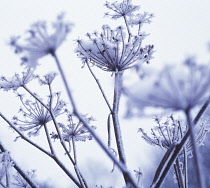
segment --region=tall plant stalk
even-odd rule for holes
[[[91,128],[86,120],[82,117],[77,108],[72,95],[68,84],[63,70],[59,60],[55,52],[52,52],[51,54],[55,60],[57,67],[60,73],[69,99],[73,109],[73,112],[84,125],[92,135],[95,139],[102,149],[116,165],[122,172],[125,178],[126,175],[126,183],[130,182],[128,183],[134,187],[132,188],[138,188],[129,171],[128,171],[126,166],[121,162],[120,163],[107,148],[103,143],[101,140]],[[118,109],[117,107],[116,110]]]
[[[119,111],[120,98],[121,94],[122,78],[122,73],[120,72],[116,72],[115,75],[114,90],[113,107],[112,113],[113,123],[114,130],[116,141],[117,148],[119,156],[119,160],[126,166],[126,157],[124,152],[123,141],[122,137],[121,132],[120,124],[118,115]],[[129,179],[125,173],[123,171],[123,175],[126,183],[127,185],[129,183]]]

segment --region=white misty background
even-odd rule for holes
[[[94,80],[88,72],[87,67],[81,70],[82,64],[75,51],[76,45],[75,39],[84,38],[87,32],[100,31],[103,24],[113,24],[114,22],[107,18],[103,18],[106,8],[102,5],[107,1],[89,0],[91,1],[81,0],[60,0],[38,0],[34,1],[22,0],[15,1],[11,0],[0,0],[0,23],[1,27],[0,38],[0,65],[1,63],[0,75],[13,76],[15,72],[21,72],[24,67],[20,67],[19,58],[15,56],[10,48],[7,44],[11,36],[21,34],[35,21],[42,20],[53,21],[59,13],[65,12],[67,20],[74,24],[74,26],[67,39],[61,46],[57,52],[68,79],[77,105],[80,111],[94,116],[97,121],[93,123],[97,126],[97,134],[106,140],[106,122],[109,111],[100,93]],[[143,11],[154,13],[155,17],[150,24],[144,26],[143,30],[150,34],[143,43],[148,44],[154,44],[155,48],[154,59],[151,60],[150,65],[143,65],[153,68],[158,68],[167,63],[180,63],[188,56],[195,55],[199,62],[209,62],[208,42],[210,41],[210,25],[208,23],[210,16],[210,2],[207,0],[198,1],[194,0],[173,0],[169,1],[165,0],[132,0],[133,4],[141,6],[140,12]],[[69,181],[61,171],[55,166],[53,161],[49,160],[42,154],[31,147],[23,141],[13,142],[14,135],[4,122],[0,119],[0,138],[17,162],[26,169],[37,169],[37,180],[47,182],[50,186],[64,188],[69,187]],[[140,126],[147,130],[156,123],[151,119],[134,119],[130,120],[122,119],[122,130],[129,169],[137,169],[139,166],[144,171],[148,172],[152,165],[154,165],[155,157],[153,154],[157,149],[149,146],[140,138],[140,134],[137,134],[137,130]],[[78,154],[80,161],[80,165],[87,177],[92,178],[92,184],[102,184],[107,186],[111,185],[106,181],[114,182],[115,176],[107,172],[112,169],[112,163],[109,159],[94,141],[83,143],[78,143]],[[0,90],[0,101],[1,111],[9,118],[16,114],[19,109],[20,105],[12,92],[6,93]],[[110,100],[112,99],[112,93],[113,77],[108,73],[98,70],[96,74],[100,80],[105,92]],[[42,75],[57,69],[55,65],[50,57],[45,57],[40,60],[41,66],[36,70]],[[58,91],[63,90],[63,96],[65,96],[65,91],[58,77],[57,85],[54,84],[54,90]],[[124,107],[123,100],[120,111],[121,117],[125,111]],[[121,177],[116,180],[116,187],[120,187]],[[97,172],[102,163],[105,169],[101,168],[101,174]]]

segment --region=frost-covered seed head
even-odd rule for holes
[[[3,89],[5,91],[13,90],[17,90],[20,87],[24,86],[30,82],[35,77],[33,73],[34,71],[31,69],[27,69],[24,73],[23,71],[21,76],[18,74],[14,74],[16,75],[11,78],[7,78],[3,76],[0,79],[0,89]]]
[[[155,118],[155,121],[158,125],[151,129],[151,136],[150,136],[146,133],[144,131],[141,127],[138,131],[142,134],[142,138],[148,143],[152,145],[156,145],[160,147],[162,149],[166,151],[168,150],[171,145],[179,143],[186,132],[188,128],[188,126],[184,125],[183,124],[180,120],[175,120],[172,115],[167,118],[165,122],[162,122],[159,118]],[[206,135],[208,131],[202,124],[196,135],[196,142],[197,146],[202,146]],[[188,155],[190,158],[192,155],[192,143],[190,138],[186,143],[185,147]],[[179,154],[181,155],[184,153],[182,152]]]
[[[40,130],[42,126],[44,126],[53,119],[50,113],[40,102],[36,100],[35,102],[28,100],[24,100],[22,95],[20,95],[20,99],[23,105],[23,109],[22,107],[19,111],[22,115],[22,117],[21,119],[16,116],[13,117],[13,122],[18,126],[21,131],[27,131],[29,136],[34,136],[38,135],[39,131]],[[66,104],[64,101],[60,100],[60,95],[55,95],[51,97],[57,97],[54,107],[51,108],[51,110],[54,116],[56,117],[64,113],[65,113],[64,106],[65,108]],[[46,106],[50,107],[50,100]]]
[[[78,46],[76,51],[84,63],[91,63],[105,71],[115,72],[117,71],[121,71],[131,68],[134,63],[139,62],[139,63],[148,62],[152,58],[153,50],[153,45],[149,45],[142,48],[142,40],[146,37],[143,35],[132,36],[129,42],[127,38],[123,27],[119,27],[113,30],[108,26],[106,25],[102,27],[102,31],[99,36],[89,34],[89,41],[85,41],[77,40]]]
[[[29,35],[29,37],[24,40],[20,41],[20,37],[12,37],[10,43],[10,44],[14,49],[16,53],[18,53],[22,54],[22,64],[24,64],[28,67],[36,67],[38,64],[38,59],[41,58],[46,55],[51,54],[53,55],[57,49],[63,42],[66,38],[71,29],[72,25],[72,24],[69,23],[64,21],[64,14],[62,14],[58,16],[56,21],[52,23],[52,27],[48,27],[47,23],[45,21],[41,21],[34,23],[28,31]]]
[[[210,91],[210,69],[209,65],[197,65],[193,58],[189,58],[181,65],[173,65],[167,66],[158,74],[150,77],[146,80],[140,80],[138,84],[137,82],[132,90],[132,86],[128,88],[125,88],[125,92],[128,97],[128,101],[132,107],[142,110],[146,107],[153,107],[170,108],[173,110],[184,110],[191,109],[195,106],[202,103],[209,97]]]

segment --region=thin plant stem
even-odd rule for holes
[[[89,63],[88,62],[86,63],[89,70],[91,74],[95,80],[101,92],[101,94],[102,94],[105,101],[110,111],[111,113],[112,111],[111,105],[110,105],[106,96],[101,85],[99,81],[99,79],[97,79],[94,73],[90,67]]]
[[[9,188],[10,188],[10,176],[7,168],[6,171],[6,187]]]
[[[33,142],[29,139],[20,131],[5,117],[2,113],[0,113],[0,117],[16,132],[17,132],[20,137],[27,142],[32,145],[36,148],[41,151],[47,155],[51,157],[53,156],[50,152],[46,151],[46,150],[35,143]]]
[[[29,178],[27,174],[23,171],[17,163],[17,162],[12,159],[10,155],[10,158],[13,163],[13,166],[14,168],[22,177],[31,187],[32,188],[38,188],[38,186],[30,179],[32,178]],[[7,151],[6,150],[2,143],[0,141],[0,150],[3,152]]]
[[[190,110],[186,110],[185,113],[187,121],[189,132],[190,130],[190,136],[192,144],[193,152],[193,154],[195,162],[195,169],[198,182],[198,187],[200,188],[204,188],[203,182],[201,177],[202,173],[199,161],[198,151],[196,145],[195,134],[194,136],[193,126],[194,126],[192,121],[191,120]]]
[[[124,22],[125,22],[128,34],[128,42],[130,42],[131,34],[131,32],[127,21],[126,16],[123,16]]]
[[[183,166],[184,170],[184,182],[185,188],[188,188],[188,172],[187,171],[188,167],[187,160],[188,162],[187,158],[187,154],[186,147],[185,145],[183,148],[183,153],[184,159],[182,160],[184,160],[183,164],[184,168]],[[183,131],[181,126],[180,124],[180,129],[181,137],[183,137]]]
[[[176,178],[177,179],[177,183],[179,188],[184,188],[180,186],[180,181],[178,172],[176,164],[173,164]]]
[[[46,123],[44,126],[43,124],[45,131],[46,135],[49,147],[50,147],[51,154],[55,155],[53,154],[55,154],[54,149],[52,145],[52,144],[49,134]]]
[[[54,160],[66,174],[77,186],[82,188],[79,183],[69,171],[56,156],[51,154],[51,153],[47,151],[33,142],[22,134],[7,118],[0,113],[0,117],[6,121],[10,126],[10,127],[18,133],[22,139],[26,141],[30,144],[44,153]]]
[[[184,184],[183,175],[183,174],[180,167],[179,158],[177,158],[175,162],[175,165],[177,169],[177,176],[178,174],[177,178],[180,186],[180,188],[185,188]]]
[[[59,137],[60,142],[66,153],[70,160],[71,160],[72,164],[74,164],[74,161],[70,155],[66,146],[60,131],[56,120],[54,115],[51,109],[50,109],[37,97],[25,86],[23,88],[33,97],[49,112],[51,117],[54,124]]]
[[[121,75],[120,74],[122,73],[116,73],[115,76],[115,88],[114,95],[113,110],[111,107],[100,84],[99,80],[98,80],[90,67],[89,63],[88,62],[86,63],[91,74],[94,78],[105,100],[109,108],[113,118],[115,134],[116,135],[116,139],[118,150],[120,161],[126,165],[126,161],[123,146],[121,132],[120,127],[118,115],[119,106],[121,91],[121,80],[120,80]],[[108,140],[108,145],[110,145],[110,137]]]
[[[186,142],[190,135],[190,130],[188,129],[187,131],[180,142],[177,145],[176,143],[175,149],[166,162],[168,163],[166,165],[165,163],[164,169],[163,167],[161,173],[158,173],[157,177],[155,177],[151,186],[153,188],[158,188],[160,187],[168,172],[170,168],[173,164],[178,155],[183,148]],[[210,101],[210,97],[208,97],[208,98],[199,111],[195,118],[193,122],[194,126],[195,126],[198,122],[209,105]],[[166,155],[168,155],[167,151],[164,157],[166,157]],[[156,173],[157,175],[157,171],[158,171],[157,169]]]
[[[7,188],[1,181],[0,184],[3,188]]]
[[[77,108],[72,95],[69,87],[65,76],[62,68],[59,61],[57,56],[56,53],[52,53],[52,55],[54,58],[57,65],[59,71],[61,75],[64,85],[66,89],[67,94],[71,103],[73,110],[74,113],[92,135],[95,139],[98,144],[99,144],[102,149],[110,158],[123,173],[126,174],[131,184],[134,188],[138,188],[138,187],[130,174],[130,173],[127,169],[125,165],[118,161],[113,155],[107,148],[103,143],[101,140],[91,128],[88,123],[81,115],[77,109]]]
[[[76,146],[75,139],[76,138],[72,137],[72,144],[74,156],[75,165],[77,168],[78,163],[77,165],[77,159]],[[87,183],[83,176],[78,169],[78,178],[79,178],[81,182],[81,186],[82,184],[85,188],[89,188],[88,187]]]
[[[119,156],[119,160],[126,166],[126,159],[124,151],[123,142],[120,128],[119,117],[118,118],[119,107],[121,92],[122,77],[122,73],[120,72],[116,72],[115,75],[114,93],[113,108],[112,116],[113,120],[113,123],[115,135],[118,152]],[[129,182],[129,180],[126,174],[124,172],[123,174],[124,178],[127,185]]]
[[[72,158],[66,146],[60,131],[56,120],[54,115],[52,111],[52,97],[50,100],[50,109],[38,98],[26,87],[23,88],[33,97],[50,113],[52,120],[54,124],[59,137],[60,142],[65,151],[65,152],[69,158],[73,165],[77,176],[81,184],[82,188],[83,188],[83,184],[80,178],[82,177],[84,183],[85,181],[75,162]],[[52,96],[52,90],[50,85],[49,84],[50,96]],[[50,139],[49,137],[48,139]]]

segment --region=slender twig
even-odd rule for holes
[[[111,105],[110,105],[106,96],[101,85],[99,81],[99,79],[97,79],[94,73],[90,67],[89,63],[87,61],[86,63],[91,74],[95,80],[101,92],[101,94],[102,94],[105,101],[111,113],[112,111]]]
[[[204,187],[201,175],[202,175],[202,173],[199,161],[198,151],[196,145],[195,134],[194,136],[193,126],[194,126],[192,121],[191,119],[190,110],[186,110],[185,113],[187,121],[189,132],[190,130],[190,136],[192,144],[193,152],[193,154],[195,162],[195,169],[197,177],[198,182],[198,186],[197,187],[201,188],[205,188]]]
[[[183,164],[184,168],[183,166],[184,172],[184,180],[185,188],[188,188],[188,172],[187,171],[188,167],[187,160],[188,162],[187,155],[186,146],[184,146],[183,149],[183,153],[184,159],[182,160],[184,160]],[[183,137],[183,131],[181,125],[179,125],[180,129],[181,137]]]
[[[59,137],[60,142],[65,151],[65,152],[69,158],[73,165],[77,176],[79,180],[82,187],[83,188],[83,184],[82,182],[85,182],[85,185],[87,185],[80,171],[75,162],[72,158],[66,146],[62,136],[58,125],[55,117],[52,111],[52,98],[50,98],[50,108],[47,107],[49,106],[47,106],[37,97],[26,87],[24,87],[25,90],[41,104],[50,114],[55,127]],[[52,96],[53,93],[52,92],[51,85],[49,85],[50,96]],[[48,140],[50,139],[49,137]],[[81,180],[82,178],[82,181]]]
[[[52,145],[52,144],[48,130],[46,123],[44,126],[43,124],[45,131],[46,135],[49,147],[50,147],[51,154],[53,154],[54,156],[55,152],[54,149]]]
[[[64,85],[66,89],[67,94],[71,103],[73,110],[74,113],[92,135],[103,150],[110,158],[122,172],[126,174],[130,182],[134,188],[136,188],[138,187],[133,179],[130,174],[126,167],[126,166],[119,162],[107,148],[103,143],[101,140],[92,129],[89,125],[89,124],[81,115],[77,109],[77,108],[72,95],[69,87],[65,76],[62,68],[58,59],[57,55],[54,52],[52,55],[54,58],[57,65],[59,71],[61,75]]]
[[[38,188],[38,186],[32,181],[30,177],[28,177],[28,176],[20,167],[14,159],[12,159],[11,155],[10,157],[11,161],[13,162],[13,166],[18,173],[23,177],[23,180],[24,178],[26,182],[33,188]],[[7,151],[6,150],[2,143],[0,141],[0,150],[3,152]]]
[[[8,169],[6,169],[6,187],[9,188],[10,188],[10,175]]]
[[[78,187],[81,187],[77,180],[74,177],[69,171],[56,156],[51,154],[51,153],[47,151],[33,142],[25,136],[10,122],[5,116],[0,113],[0,117],[6,121],[10,126],[10,127],[18,133],[22,139],[26,141],[30,144],[34,146],[34,147],[38,149],[47,155],[55,161],[68,176]]]
[[[123,16],[123,18],[125,22],[128,34],[128,42],[130,42],[131,34],[131,32],[127,21],[126,16]]]
[[[7,188],[6,185],[4,185],[1,181],[0,184],[3,188]]]
[[[77,166],[78,166],[77,159],[76,146],[75,139],[76,138],[72,137],[72,144],[74,156],[75,166],[76,166],[75,170],[77,171],[79,180],[81,181],[81,185],[85,186],[84,187],[84,188],[88,188],[87,182],[86,181],[81,173],[78,169]]]
[[[6,122],[7,122],[7,123],[13,130],[19,134],[21,138],[27,142],[32,145],[36,148],[44,153],[49,156],[52,157],[52,154],[44,149],[45,148],[40,147],[40,146],[33,142],[25,136],[22,132],[18,130],[19,129],[15,127],[2,113],[0,113],[0,117]]]

